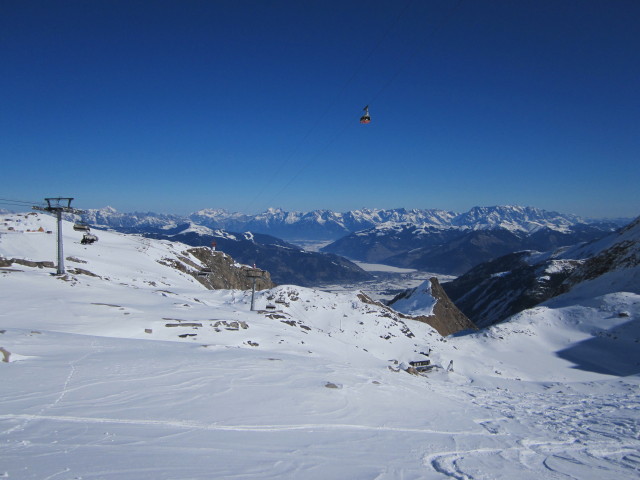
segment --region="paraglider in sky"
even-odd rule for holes
[[[371,122],[371,117],[370,117],[368,109],[368,105],[363,108],[364,112],[365,112],[363,116],[361,116],[360,121],[361,124],[367,124]]]

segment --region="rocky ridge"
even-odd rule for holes
[[[466,330],[474,330],[478,328],[451,300],[440,284],[437,278],[433,277],[422,285],[404,292],[398,295],[387,304],[396,310],[401,300],[417,296],[426,296],[433,299],[433,307],[430,314],[411,315],[411,311],[401,310],[400,314],[406,318],[410,318],[416,320],[429,324],[434,328],[443,336],[445,336]]]
[[[640,217],[627,226],[595,242],[545,253],[530,251],[516,252],[479,265],[460,277],[444,285],[444,289],[459,308],[479,327],[485,327],[502,321],[512,315],[569,291],[580,284],[617,271],[627,278],[626,286],[636,283],[635,290],[640,283],[632,280],[639,275],[640,257]]]

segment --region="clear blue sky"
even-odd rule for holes
[[[71,196],[79,208],[115,207],[119,210],[188,213],[206,207],[253,213],[272,207],[303,211],[321,208],[343,211],[358,208],[435,208],[464,211],[476,205],[518,204],[594,217],[638,216],[640,205],[640,0],[476,0],[320,1],[304,0],[63,1],[0,0],[0,154],[2,185],[0,197],[31,201],[50,196]],[[358,124],[363,105],[370,104],[371,125]]]

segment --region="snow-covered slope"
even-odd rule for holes
[[[632,356],[640,302],[636,293],[619,293],[598,297],[599,284],[524,315],[506,327],[475,336],[442,339],[429,325],[400,318],[387,309],[361,301],[357,294],[331,294],[289,285],[258,293],[256,313],[249,311],[249,292],[234,290],[211,291],[162,260],[182,256],[181,245],[100,231],[97,244],[82,246],[78,234],[65,225],[65,255],[71,273],[64,277],[51,276],[52,269],[15,263],[0,270],[0,347],[7,362],[0,362],[4,390],[0,400],[1,476],[22,479],[175,479],[256,478],[273,479],[524,478],[637,479],[640,463],[638,378],[631,368],[608,358],[599,370],[582,363],[590,355],[571,350],[596,337]],[[12,231],[0,229],[0,256],[32,261],[55,259],[54,219],[36,215],[22,218]],[[400,369],[404,362],[429,359],[445,368],[453,359],[453,372],[437,368],[424,376],[411,375]]]
[[[16,261],[5,272],[5,279],[12,287],[22,283],[34,285],[24,292],[30,297],[33,291],[67,292],[64,302],[54,302],[50,310],[62,315],[69,306],[66,300],[83,292],[83,309],[87,309],[92,319],[88,328],[93,328],[93,321],[101,316],[99,311],[107,317],[112,313],[104,306],[115,305],[122,310],[122,298],[132,297],[146,305],[163,304],[166,314],[140,312],[127,314],[126,330],[129,337],[134,330],[139,338],[150,338],[147,329],[154,330],[163,339],[180,339],[175,333],[183,330],[165,326],[177,312],[182,312],[175,321],[190,323],[208,321],[210,316],[205,299],[212,298],[215,304],[228,303],[233,311],[235,302],[247,306],[247,292],[211,292],[192,276],[174,267],[186,258],[195,265],[205,266],[198,258],[189,252],[190,247],[184,244],[110,232],[99,231],[99,241],[91,245],[81,245],[82,233],[74,231],[68,222],[63,222],[64,250],[68,275],[56,278],[50,275],[56,270],[29,266],[27,261],[40,262],[56,259],[56,239],[55,230],[55,220],[47,215],[34,214],[14,217],[11,229],[0,230],[0,257]],[[324,336],[358,338],[364,328],[354,326],[352,330],[341,325],[341,317],[365,314],[387,319],[383,321],[374,320],[366,328],[371,329],[373,325],[386,325],[370,333],[374,340],[384,337],[384,345],[396,343],[402,338],[410,339],[414,336],[403,320],[390,318],[389,312],[385,308],[362,302],[355,294],[344,296],[323,293],[297,287],[288,287],[283,289],[257,293],[256,307],[277,318],[264,320],[266,331],[276,327],[287,331],[292,326],[278,320],[289,320],[293,315],[292,309],[309,322],[317,324],[313,315],[327,316],[321,312],[328,310],[334,311]],[[199,332],[198,341],[218,340],[215,329]],[[432,329],[419,322],[413,322],[418,329],[432,333]],[[414,348],[413,341],[401,345],[401,351],[412,345],[407,354],[411,354]],[[267,304],[279,306],[273,311],[266,309]],[[302,338],[307,338],[309,330],[303,328]],[[44,323],[33,327],[45,328],[47,320],[43,319]],[[379,356],[387,357],[387,346]],[[113,328],[113,322],[104,322],[109,328]],[[137,329],[133,330],[134,320],[138,322]],[[345,312],[337,308],[346,304]],[[299,298],[303,291],[307,298]],[[398,335],[404,329],[407,334]],[[364,343],[371,344],[371,338]]]
[[[157,268],[169,260],[178,260],[178,256],[189,248],[185,245],[164,241],[155,241],[140,237],[102,231],[95,232],[100,240],[92,245],[81,245],[83,232],[73,230],[73,223],[63,221],[63,239],[65,266],[72,271],[78,269],[86,270],[97,276],[109,279],[110,283],[134,287],[169,284],[178,288],[198,288],[198,282],[191,276],[169,267]],[[57,262],[56,220],[48,215],[32,213],[24,215],[17,215],[6,218],[0,227],[0,255],[7,258]],[[196,258],[190,258],[196,264],[200,263]],[[42,272],[46,275],[51,272]]]
[[[452,344],[462,351],[457,355],[452,351],[447,352],[460,360],[460,373],[473,375],[481,372],[490,375],[497,375],[525,380],[562,382],[590,378],[593,373],[627,376],[640,374],[640,266],[629,269],[612,272],[575,286],[571,291],[517,314],[503,322],[476,333],[457,338]],[[468,354],[476,360],[473,364],[463,359]],[[568,370],[567,362],[572,365]]]

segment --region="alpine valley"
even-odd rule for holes
[[[209,245],[213,242],[242,262],[259,265],[270,271],[275,283],[293,283],[310,286],[335,282],[354,282],[372,280],[370,275],[346,259],[451,275],[461,275],[472,267],[511,252],[528,249],[544,251],[598,238],[627,223],[631,219],[589,220],[573,215],[546,211],[532,207],[497,206],[493,207],[476,207],[463,214],[440,210],[394,209],[388,210],[364,209],[340,213],[323,210],[304,213],[271,209],[254,216],[221,210],[207,209],[185,216],[150,213],[120,213],[110,207],[88,211],[81,219],[96,227],[180,241],[192,245]],[[321,252],[335,255],[328,256],[312,251],[304,251],[300,246],[322,244]]]

